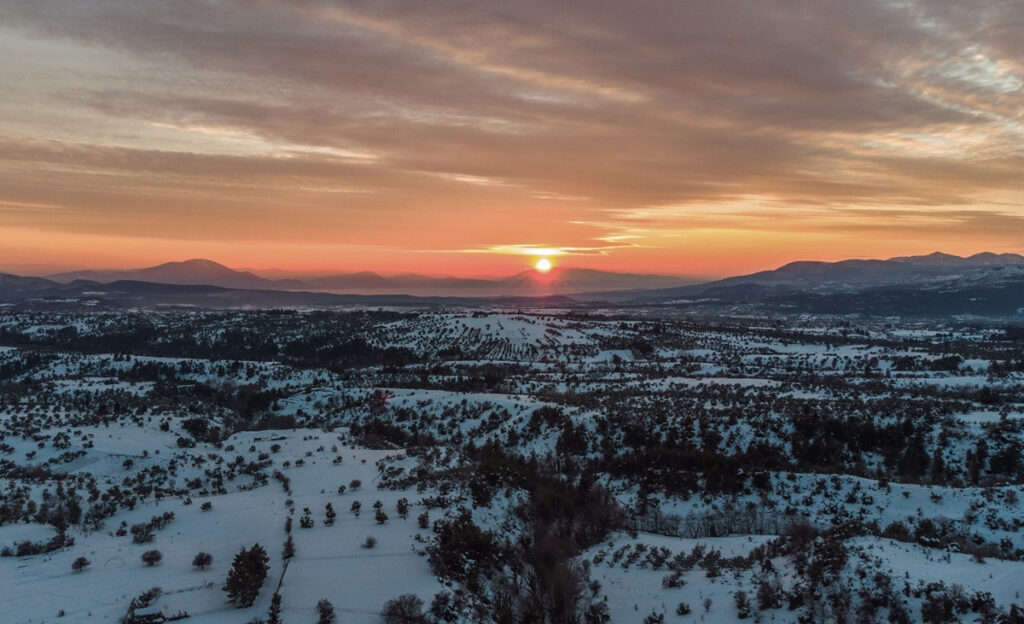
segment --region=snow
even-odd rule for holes
[[[76,545],[45,555],[0,558],[0,624],[49,622],[63,608],[68,622],[117,622],[133,596],[157,585],[164,591],[156,606],[167,615],[186,610],[197,624],[233,624],[264,616],[279,581],[285,622],[313,622],[316,602],[328,598],[346,623],[379,622],[381,605],[399,594],[414,593],[427,602],[444,587],[431,573],[422,551],[431,531],[417,527],[423,499],[437,490],[382,490],[378,460],[412,471],[423,459],[396,448],[375,451],[359,446],[350,435],[376,392],[386,392],[385,406],[372,415],[388,424],[439,436],[437,464],[459,468],[460,441],[514,443],[516,452],[541,456],[556,448],[560,428],[526,429],[531,412],[542,406],[556,407],[576,426],[593,435],[608,413],[666,416],[650,428],[655,435],[682,421],[697,440],[700,427],[681,419],[692,411],[721,428],[724,449],[742,451],[757,441],[788,450],[796,409],[821,408],[884,424],[906,416],[901,401],[925,404],[932,395],[946,397],[939,410],[922,409],[929,450],[943,432],[946,465],[957,469],[978,440],[1020,433],[1022,374],[991,375],[989,358],[968,358],[958,370],[895,370],[894,359],[905,355],[928,363],[947,355],[940,347],[948,330],[872,327],[838,347],[823,342],[835,328],[812,324],[777,338],[777,327],[728,332],[682,324],[663,335],[652,351],[630,349],[641,321],[492,311],[429,311],[370,326],[360,335],[373,344],[406,348],[428,361],[395,368],[372,365],[337,371],[296,368],[281,363],[52,352],[35,372],[11,372],[14,382],[33,381],[32,392],[8,403],[1,417],[22,427],[2,440],[9,447],[0,458],[28,466],[55,466],[102,490],[153,480],[156,486],[132,509],[119,509],[100,531],[70,530]],[[800,518],[821,529],[846,519],[912,525],[924,519],[944,518],[966,535],[1024,549],[1019,526],[1024,488],[992,478],[986,487],[966,486],[961,469],[957,488],[892,482],[848,474],[770,472],[771,493],[748,489],[737,494],[670,495],[657,490],[649,497],[663,515],[694,518],[752,508],[767,517]],[[640,622],[652,609],[673,622],[676,604],[689,602],[694,622],[735,622],[734,591],[751,589],[753,571],[731,571],[710,579],[700,567],[687,571],[683,588],[663,588],[665,570],[638,563],[625,566],[606,559],[592,565],[592,576],[607,594],[613,622]],[[901,585],[943,580],[991,592],[1001,606],[1020,601],[1024,563],[990,558],[982,564],[963,554],[875,537],[848,540],[856,565],[889,573]],[[272,412],[313,428],[237,433],[221,445],[181,443],[183,420],[198,416],[227,431],[232,413],[153,398],[157,385],[130,374],[139,363],[171,367],[176,384],[232,392],[247,385],[276,393]],[[680,553],[700,545],[736,557],[774,538],[782,523],[767,523],[741,530],[766,533],[696,539],[641,533],[634,537],[617,532],[579,557],[593,563],[600,553],[641,545]],[[221,588],[233,555],[258,540],[270,554],[270,576],[253,608],[234,610]],[[472,510],[475,521],[500,533],[525,491],[496,493],[493,505]],[[168,511],[177,517],[147,545],[115,534],[122,522],[130,526]],[[19,523],[0,526],[0,546],[49,540],[55,533],[47,524]],[[262,456],[290,479],[290,495],[277,483],[226,469],[238,457],[254,462]],[[117,319],[101,315],[32,324],[25,330],[32,335],[72,325],[85,334]],[[504,379],[483,391],[450,390],[485,364],[502,368]],[[598,474],[624,508],[634,508],[639,484]],[[128,404],[112,422],[76,420],[103,401]],[[878,452],[865,452],[851,472],[872,476],[885,464]],[[293,517],[296,554],[285,569],[281,554],[287,517]],[[779,609],[760,614],[761,621],[795,622],[800,612]],[[200,572],[190,562],[200,550],[213,554],[213,566]],[[145,566],[139,555],[154,547],[165,554],[159,565]],[[23,485],[35,496],[56,486],[52,479]],[[391,520],[375,523],[371,505],[379,499]],[[2,347],[0,363],[17,362],[22,350]],[[334,527],[322,524],[327,501],[339,513]],[[399,518],[395,507],[402,496],[412,504],[408,519]],[[70,563],[82,555],[93,562],[84,572],[72,572]],[[310,507],[315,527],[299,528],[303,507]],[[995,402],[974,394],[981,389],[1009,397]],[[359,491],[336,492],[355,478],[364,484]],[[349,509],[355,499],[364,505],[358,519]],[[362,547],[368,535],[379,540],[375,549]],[[788,583],[787,560],[775,561]],[[750,409],[730,410],[737,396]],[[420,373],[428,373],[432,387],[423,388]],[[179,494],[186,490],[194,497],[188,506]],[[210,332],[222,332],[231,325],[225,321]],[[222,488],[212,483],[227,471]],[[599,457],[596,443],[586,453]]]
[[[132,525],[169,510],[177,517],[148,544],[131,544],[131,538],[110,535],[117,523],[111,519],[104,531],[87,534],[75,533],[76,547],[31,558],[0,558],[0,586],[4,587],[5,600],[0,601],[0,623],[29,624],[65,609],[69,621],[118,622],[131,598],[154,586],[164,589],[158,605],[167,615],[186,610],[195,624],[231,624],[264,615],[283,568],[280,553],[285,537],[286,495],[275,481],[259,488],[200,499],[185,507],[178,498],[143,504],[116,517]],[[422,557],[415,553],[416,516],[423,510],[409,493],[376,489],[376,461],[395,452],[342,447],[337,453],[314,450],[332,440],[326,433],[315,440],[303,440],[309,431],[266,431],[239,435],[227,441],[240,447],[252,444],[269,449],[273,437],[282,447],[281,456],[306,458],[306,465],[283,470],[291,481],[296,511],[293,532],[297,554],[292,560],[280,592],[286,621],[308,621],[317,601],[324,597],[333,602],[345,622],[377,623],[382,603],[402,593],[415,593],[428,602],[441,587]],[[240,611],[228,604],[221,588],[235,552],[256,542],[264,546],[270,556],[270,573],[254,607]],[[46,540],[54,534],[40,525],[8,525],[0,528],[3,544],[23,539]],[[192,558],[200,551],[212,553],[214,565],[202,572],[191,567]],[[141,552],[155,548],[164,553],[164,560],[151,568],[140,561]],[[377,525],[370,505],[380,499],[390,519],[387,524]],[[299,529],[298,518],[305,506],[311,508],[316,524],[312,529]],[[334,526],[322,525],[325,502],[332,502],[339,516]],[[409,518],[403,521],[395,511],[397,499],[408,496],[411,506]],[[337,495],[337,486],[360,478],[364,488]],[[85,555],[92,563],[84,572],[72,572],[71,561]],[[380,542],[372,551],[359,546],[368,534]],[[364,505],[359,518],[354,518],[348,508],[355,499]],[[48,594],[44,611],[40,607],[38,590],[44,586]],[[213,503],[213,511],[202,512],[199,505],[207,499]],[[129,432],[126,447],[143,441]],[[344,456],[341,464],[331,463],[335,454]]]

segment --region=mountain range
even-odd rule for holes
[[[360,305],[411,305],[620,306],[673,306],[695,311],[722,313],[803,313],[938,316],[963,315],[1017,317],[1024,315],[1024,255],[983,253],[962,257],[937,252],[929,255],[897,257],[886,260],[857,259],[834,262],[793,262],[777,269],[696,284],[685,284],[685,278],[562,268],[546,273],[527,271],[496,279],[442,278],[411,274],[387,277],[367,272],[312,277],[271,279],[249,271],[237,271],[208,260],[192,260],[127,271],[83,271],[40,278],[0,273],[0,302],[38,301],[51,305],[87,300],[117,306],[185,305],[216,308]]]
[[[1024,276],[1024,256],[1017,254],[997,254],[985,252],[966,257],[936,252],[928,255],[896,257],[887,260],[869,259],[852,259],[834,262],[800,261],[789,263],[777,269],[676,288],[649,290],[641,295],[641,299],[660,300],[681,297],[712,297],[730,293],[801,292],[826,294],[835,293],[853,293],[867,289],[891,286],[906,286],[916,288],[936,288],[950,285],[957,280],[968,282],[1012,280]]]
[[[261,277],[251,272],[235,270],[213,261],[204,259],[193,259],[179,262],[170,262],[146,268],[123,270],[87,270],[62,273],[46,276],[51,280],[66,284],[81,280],[96,282],[104,284],[119,281],[137,281],[168,284],[191,285],[207,285],[238,289],[300,289],[306,286],[297,280],[272,280]]]
[[[134,281],[186,285],[209,285],[235,289],[248,289],[327,292],[342,294],[493,297],[510,296],[542,296],[576,294],[590,291],[659,288],[694,283],[692,279],[668,276],[610,272],[575,268],[556,268],[545,274],[532,270],[523,271],[508,277],[493,279],[438,277],[415,274],[404,274],[386,277],[370,271],[309,277],[302,278],[269,279],[248,271],[239,271],[209,260],[195,259],[178,262],[171,262],[147,268],[118,271],[77,271],[46,276],[53,281],[66,284],[81,280],[103,283],[119,281]]]
[[[725,314],[819,314],[947,318],[959,316],[1023,319],[1024,315],[1024,255],[981,253],[966,258],[937,252],[929,255],[891,258],[887,260],[847,260],[836,262],[793,262],[777,269],[685,287],[586,295],[598,300],[639,305],[674,306],[689,310]]]

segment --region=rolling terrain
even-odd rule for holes
[[[482,310],[328,311],[76,310],[5,312],[0,318],[0,584],[17,589],[0,606],[0,620],[14,624],[53,620],[113,622],[145,608],[200,624],[266,620],[278,595],[281,622],[316,621],[318,601],[328,600],[342,622],[393,622],[398,603],[436,622],[499,621],[499,613],[545,621],[628,622],[755,620],[785,622],[889,621],[1010,622],[1020,614],[1024,556],[1020,507],[1024,486],[1024,368],[1019,357],[1020,331],[1011,326],[927,322],[650,318],[622,309],[589,314]],[[267,575],[252,603],[239,608],[222,589],[236,554],[258,543],[268,553]],[[209,565],[192,565],[199,552],[212,556]],[[142,556],[153,550],[162,556],[150,565]]]

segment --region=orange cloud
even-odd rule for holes
[[[276,2],[194,4],[107,0],[98,2],[13,0],[0,7],[0,74],[9,94],[0,104],[0,259],[7,266],[35,264],[135,265],[202,255],[240,266],[312,267],[475,274],[513,270],[541,249],[581,266],[687,274],[719,274],[778,265],[789,259],[906,254],[921,251],[1019,251],[1024,221],[1024,125],[1020,113],[1024,47],[999,24],[1021,23],[1024,5],[1002,2],[963,12],[950,3],[835,0],[788,9],[742,0],[707,3],[504,3],[450,4]]]

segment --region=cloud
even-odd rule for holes
[[[549,247],[570,253],[614,255],[625,243],[631,252],[665,244],[657,232],[743,225],[746,229],[896,232],[907,214],[962,226],[982,244],[1020,226],[1024,156],[1024,35],[1024,5],[1017,3],[966,4],[949,0],[806,0],[780,5],[749,0],[608,3],[570,2],[214,1],[12,0],[0,6],[0,76],[20,94],[0,106],[0,204],[62,206],[63,214],[39,213],[35,226],[147,236],[355,241],[419,250],[426,235],[438,237],[437,248],[495,251]],[[31,211],[0,210],[0,224],[32,221]]]
[[[517,255],[550,257],[557,256],[575,256],[606,255],[616,249],[633,248],[640,247],[640,245],[624,244],[608,244],[596,246],[580,247],[549,246],[533,244],[506,244],[479,248],[459,249],[458,253],[479,253]]]

